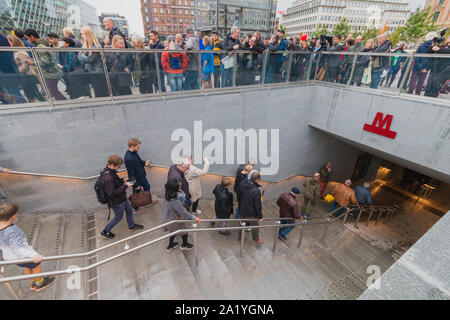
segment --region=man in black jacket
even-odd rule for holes
[[[337,80],[337,76],[339,71],[340,63],[340,55],[336,54],[332,54],[334,55],[327,55],[326,54],[325,59],[327,63],[327,80],[330,82],[334,82]],[[327,43],[326,47],[326,51],[333,52],[339,52],[344,50],[344,47],[342,43],[343,37],[341,34],[337,34],[334,38],[334,43],[332,47]]]
[[[150,40],[149,44],[151,49],[159,50],[163,50],[165,49],[164,45],[159,39],[159,34],[157,31],[153,30],[150,33]],[[165,81],[165,77],[161,62],[162,53],[160,52],[159,51],[158,56],[160,74],[161,88],[162,92],[166,92]],[[159,91],[158,84],[158,82],[156,70],[156,63],[154,69],[155,69],[153,83],[154,83],[156,88],[155,92]]]
[[[232,51],[242,49],[239,38],[240,34],[240,28],[236,26],[233,26],[229,35],[223,40],[221,45],[221,49],[229,53],[223,54],[222,61],[228,56],[231,60],[233,58]],[[223,63],[221,63],[221,77],[222,87],[231,87],[233,82],[233,71],[234,67],[232,67],[225,69]]]
[[[129,147],[125,155],[124,160],[128,172],[128,176],[130,180],[135,180],[136,182],[133,186],[133,194],[142,191],[150,191],[150,185],[147,178],[145,168],[150,166],[150,160],[144,161],[139,157],[138,151],[140,150],[141,142],[138,138],[131,138],[128,142]],[[140,207],[135,207],[136,212]]]
[[[255,222],[245,222],[246,227],[251,225],[258,226],[263,219],[262,208],[262,201],[260,187],[259,183],[260,181],[260,173],[254,169],[249,175],[249,180],[242,182],[239,188],[239,200],[238,204],[239,208],[239,212],[242,219],[259,219]],[[263,240],[259,236],[259,229],[252,229],[252,236],[253,240],[259,244],[263,244]],[[241,238],[242,232],[239,232],[239,237],[238,239],[240,242]]]
[[[120,36],[124,39],[125,47],[126,48],[130,48],[130,45],[125,36],[120,29],[116,26],[115,27],[115,23],[113,19],[106,16],[103,20],[103,24],[105,28],[106,31],[109,31],[108,35],[106,36],[102,45],[103,47],[108,46],[110,46],[115,35],[119,35]]]
[[[377,89],[380,83],[381,75],[384,69],[389,66],[390,57],[386,56],[375,56],[371,57],[372,62],[373,60],[370,88]],[[392,44],[387,38],[387,34],[383,33],[378,36],[378,45],[373,52],[383,53],[390,52]]]
[[[143,226],[135,223],[134,224],[133,213],[130,202],[127,198],[126,192],[127,188],[132,186],[132,183],[126,182],[117,175],[117,169],[118,171],[123,163],[123,159],[116,155],[111,155],[108,160],[108,164],[101,174],[101,181],[103,188],[108,200],[108,207],[114,209],[114,218],[111,220],[100,234],[103,237],[110,240],[116,236],[111,232],[112,228],[122,220],[124,211],[125,211],[129,231],[143,229]]]
[[[189,190],[189,185],[185,177],[185,172],[190,169],[191,162],[189,158],[185,157],[184,157],[176,164],[178,165],[172,165],[169,170],[168,175],[168,181],[174,178],[175,179],[180,182],[182,186],[181,190],[185,193],[185,206],[188,211],[190,211],[191,201],[191,196]]]

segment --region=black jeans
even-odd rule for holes
[[[182,245],[186,245],[188,243],[187,239],[188,241],[188,234],[184,234],[183,236],[182,234]],[[172,246],[174,242],[176,236],[173,236],[169,238],[169,246]]]
[[[192,211],[194,214],[197,210],[199,202],[199,199],[195,201],[192,206]]]

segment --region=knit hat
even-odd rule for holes
[[[187,27],[186,32],[186,33],[190,34],[194,34],[194,29],[191,27]]]
[[[297,194],[297,195],[301,193],[299,189],[295,187],[294,186],[291,190],[291,193],[296,194]]]

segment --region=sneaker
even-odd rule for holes
[[[182,244],[180,247],[181,250],[186,250],[188,251],[192,249],[193,247],[193,245],[189,243],[185,243],[187,244]]]
[[[258,240],[254,240],[256,243],[261,244],[264,242],[263,239],[259,238]]]
[[[36,287],[35,291],[38,292],[46,288],[55,282],[55,277],[46,277],[40,285],[37,284]]]
[[[167,253],[169,253],[174,249],[177,247],[178,247],[179,243],[177,242],[173,242],[173,244],[172,245],[167,247],[166,250]]]
[[[278,237],[280,240],[287,241],[287,238],[284,236],[280,234],[279,233]]]
[[[232,235],[230,234],[232,233],[228,230],[223,230],[219,231],[219,234],[226,236]]]
[[[30,290],[34,291],[37,287],[38,286],[34,283],[31,283],[30,286]]]
[[[111,232],[105,232],[105,230],[100,233],[100,234],[103,238],[107,239],[111,239],[115,237],[115,234]]]
[[[246,229],[245,232],[252,232],[252,229]]]
[[[303,214],[302,217],[306,219],[310,219],[308,218],[312,217],[308,214]]]
[[[139,230],[139,229],[143,229],[143,226],[138,224],[134,224],[131,228],[127,229],[130,231]]]

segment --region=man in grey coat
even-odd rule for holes
[[[199,53],[187,53],[186,55],[188,62],[186,69],[185,80],[184,84],[185,90],[199,90]],[[187,51],[193,50],[197,51],[200,50],[199,43],[199,39],[195,36],[194,29],[189,26],[186,31],[186,35],[187,41],[185,47]]]

